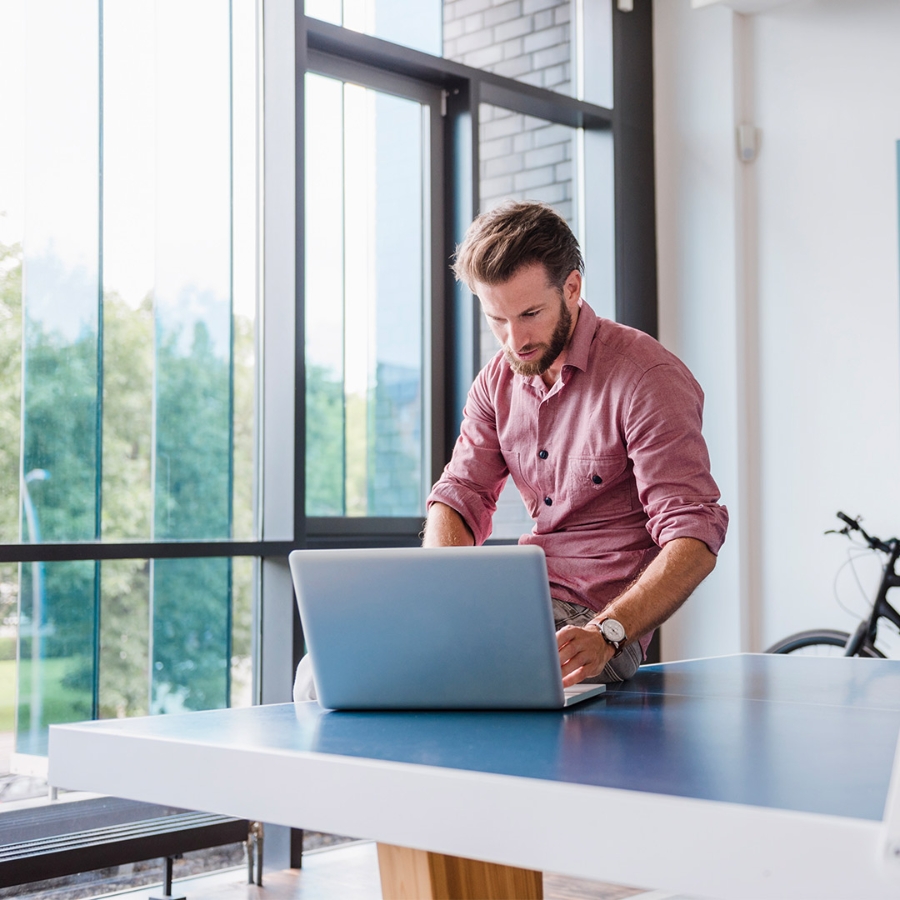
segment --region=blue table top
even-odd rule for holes
[[[91,723],[88,727],[150,737],[285,752],[311,752],[640,791],[873,820],[882,818],[900,725],[900,661],[792,658],[788,656],[744,655],[643,667],[633,679],[567,711],[506,712],[328,712],[313,702]]]

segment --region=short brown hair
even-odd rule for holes
[[[584,264],[578,242],[565,220],[551,206],[535,201],[509,201],[476,217],[469,227],[463,241],[457,248],[453,269],[456,278],[472,289],[475,282],[494,285],[506,282],[524,266],[539,262],[545,267],[550,284],[561,290],[571,271],[576,270],[583,274]]]

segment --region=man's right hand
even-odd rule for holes
[[[589,626],[582,627],[569,625],[559,630],[556,635],[564,688],[580,683],[586,678],[599,675],[616,652],[595,627]]]

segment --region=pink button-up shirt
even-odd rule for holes
[[[623,592],[667,543],[676,537],[696,537],[717,554],[724,540],[728,517],[710,470],[708,451],[701,433],[703,392],[684,364],[652,338],[639,331],[598,317],[583,300],[559,380],[549,389],[540,378],[515,375],[500,351],[478,375],[469,393],[460,434],[450,460],[427,502],[439,501],[459,512],[481,545],[489,536],[496,502],[507,476],[511,475],[535,524],[518,542],[542,546],[546,555],[552,597],[600,610]]]

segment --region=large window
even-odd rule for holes
[[[440,93],[392,78],[393,93],[311,71],[305,76],[306,184],[305,246],[306,404],[306,513],[311,516],[421,517],[430,477],[429,384],[431,282],[432,185],[442,179],[433,162],[433,149],[439,149]],[[327,59],[319,59],[319,68],[329,68]]]
[[[271,0],[5,0],[0,7],[0,83],[4,88],[4,140],[0,142],[0,781],[11,769],[2,798],[47,792],[39,777],[49,723],[93,717],[147,714],[289,699],[292,669],[303,648],[285,559],[294,547],[418,544],[426,494],[450,455],[469,384],[494,343],[481,326],[477,302],[449,273],[454,249],[474,215],[507,197],[546,199],[574,225],[588,259],[587,298],[600,313],[614,316],[623,299],[648,311],[655,303],[652,196],[652,102],[643,80],[622,71],[649,61],[650,0],[636,0],[633,15],[594,0],[306,0],[306,14],[294,22],[294,3]],[[495,522],[495,538],[511,540],[530,526],[512,494]],[[614,31],[625,62],[612,65]]]
[[[239,698],[248,703],[249,632],[233,640],[234,623],[248,621],[254,590],[253,560],[176,551],[167,559],[146,552],[152,543],[251,540],[257,537],[254,470],[257,289],[257,8],[253,0],[99,0],[8,0],[0,12],[0,69],[11,112],[0,151],[0,288],[3,372],[0,384],[0,536],[5,543],[38,546],[29,561],[0,564],[3,637],[0,729],[15,735],[0,770],[39,771],[50,723],[94,717],[222,706]],[[67,544],[119,545],[140,544],[136,559],[102,558],[99,553],[66,551]]]
[[[313,74],[327,57],[311,51],[305,83],[306,513],[313,517],[332,517],[331,523],[309,522],[309,534],[334,528],[339,517],[381,517],[369,533],[386,528],[384,518],[424,515],[423,500],[439,470],[428,467],[427,437],[438,443],[423,387],[437,338],[421,328],[430,310],[433,320],[447,320],[448,299],[457,291],[456,343],[451,360],[459,375],[444,438],[452,439],[464,392],[474,374],[497,350],[493,336],[464,292],[445,283],[452,246],[444,242],[441,255],[430,263],[446,277],[429,291],[426,192],[421,186],[444,179],[430,150],[448,140],[454,151],[447,179],[456,190],[469,181],[472,201],[456,208],[456,240],[472,215],[508,199],[535,199],[553,204],[573,227],[591,261],[588,272],[589,300],[602,315],[615,315],[612,142],[609,111],[583,103],[567,107],[546,100],[556,92],[582,96],[588,83],[611,104],[611,55],[612,11],[608,2],[587,4],[550,0],[535,3],[450,0],[418,4],[414,15],[402,16],[400,6],[387,0],[308,2],[307,15],[468,65],[468,80],[453,79],[459,68],[421,61],[420,93],[430,84],[446,84],[444,99],[430,102],[382,94],[371,82],[386,75],[375,52],[348,45],[343,65],[356,66],[358,82]],[[508,484],[494,520],[493,538],[511,541],[532,525],[514,486]],[[467,124],[474,144],[471,159],[463,159],[456,139]],[[443,40],[434,43],[428,25],[443,9]],[[453,116],[448,107],[462,93],[470,102]],[[308,19],[313,47],[324,30]],[[583,49],[586,35],[595,50],[588,61]],[[542,87],[540,102],[528,86]]]

